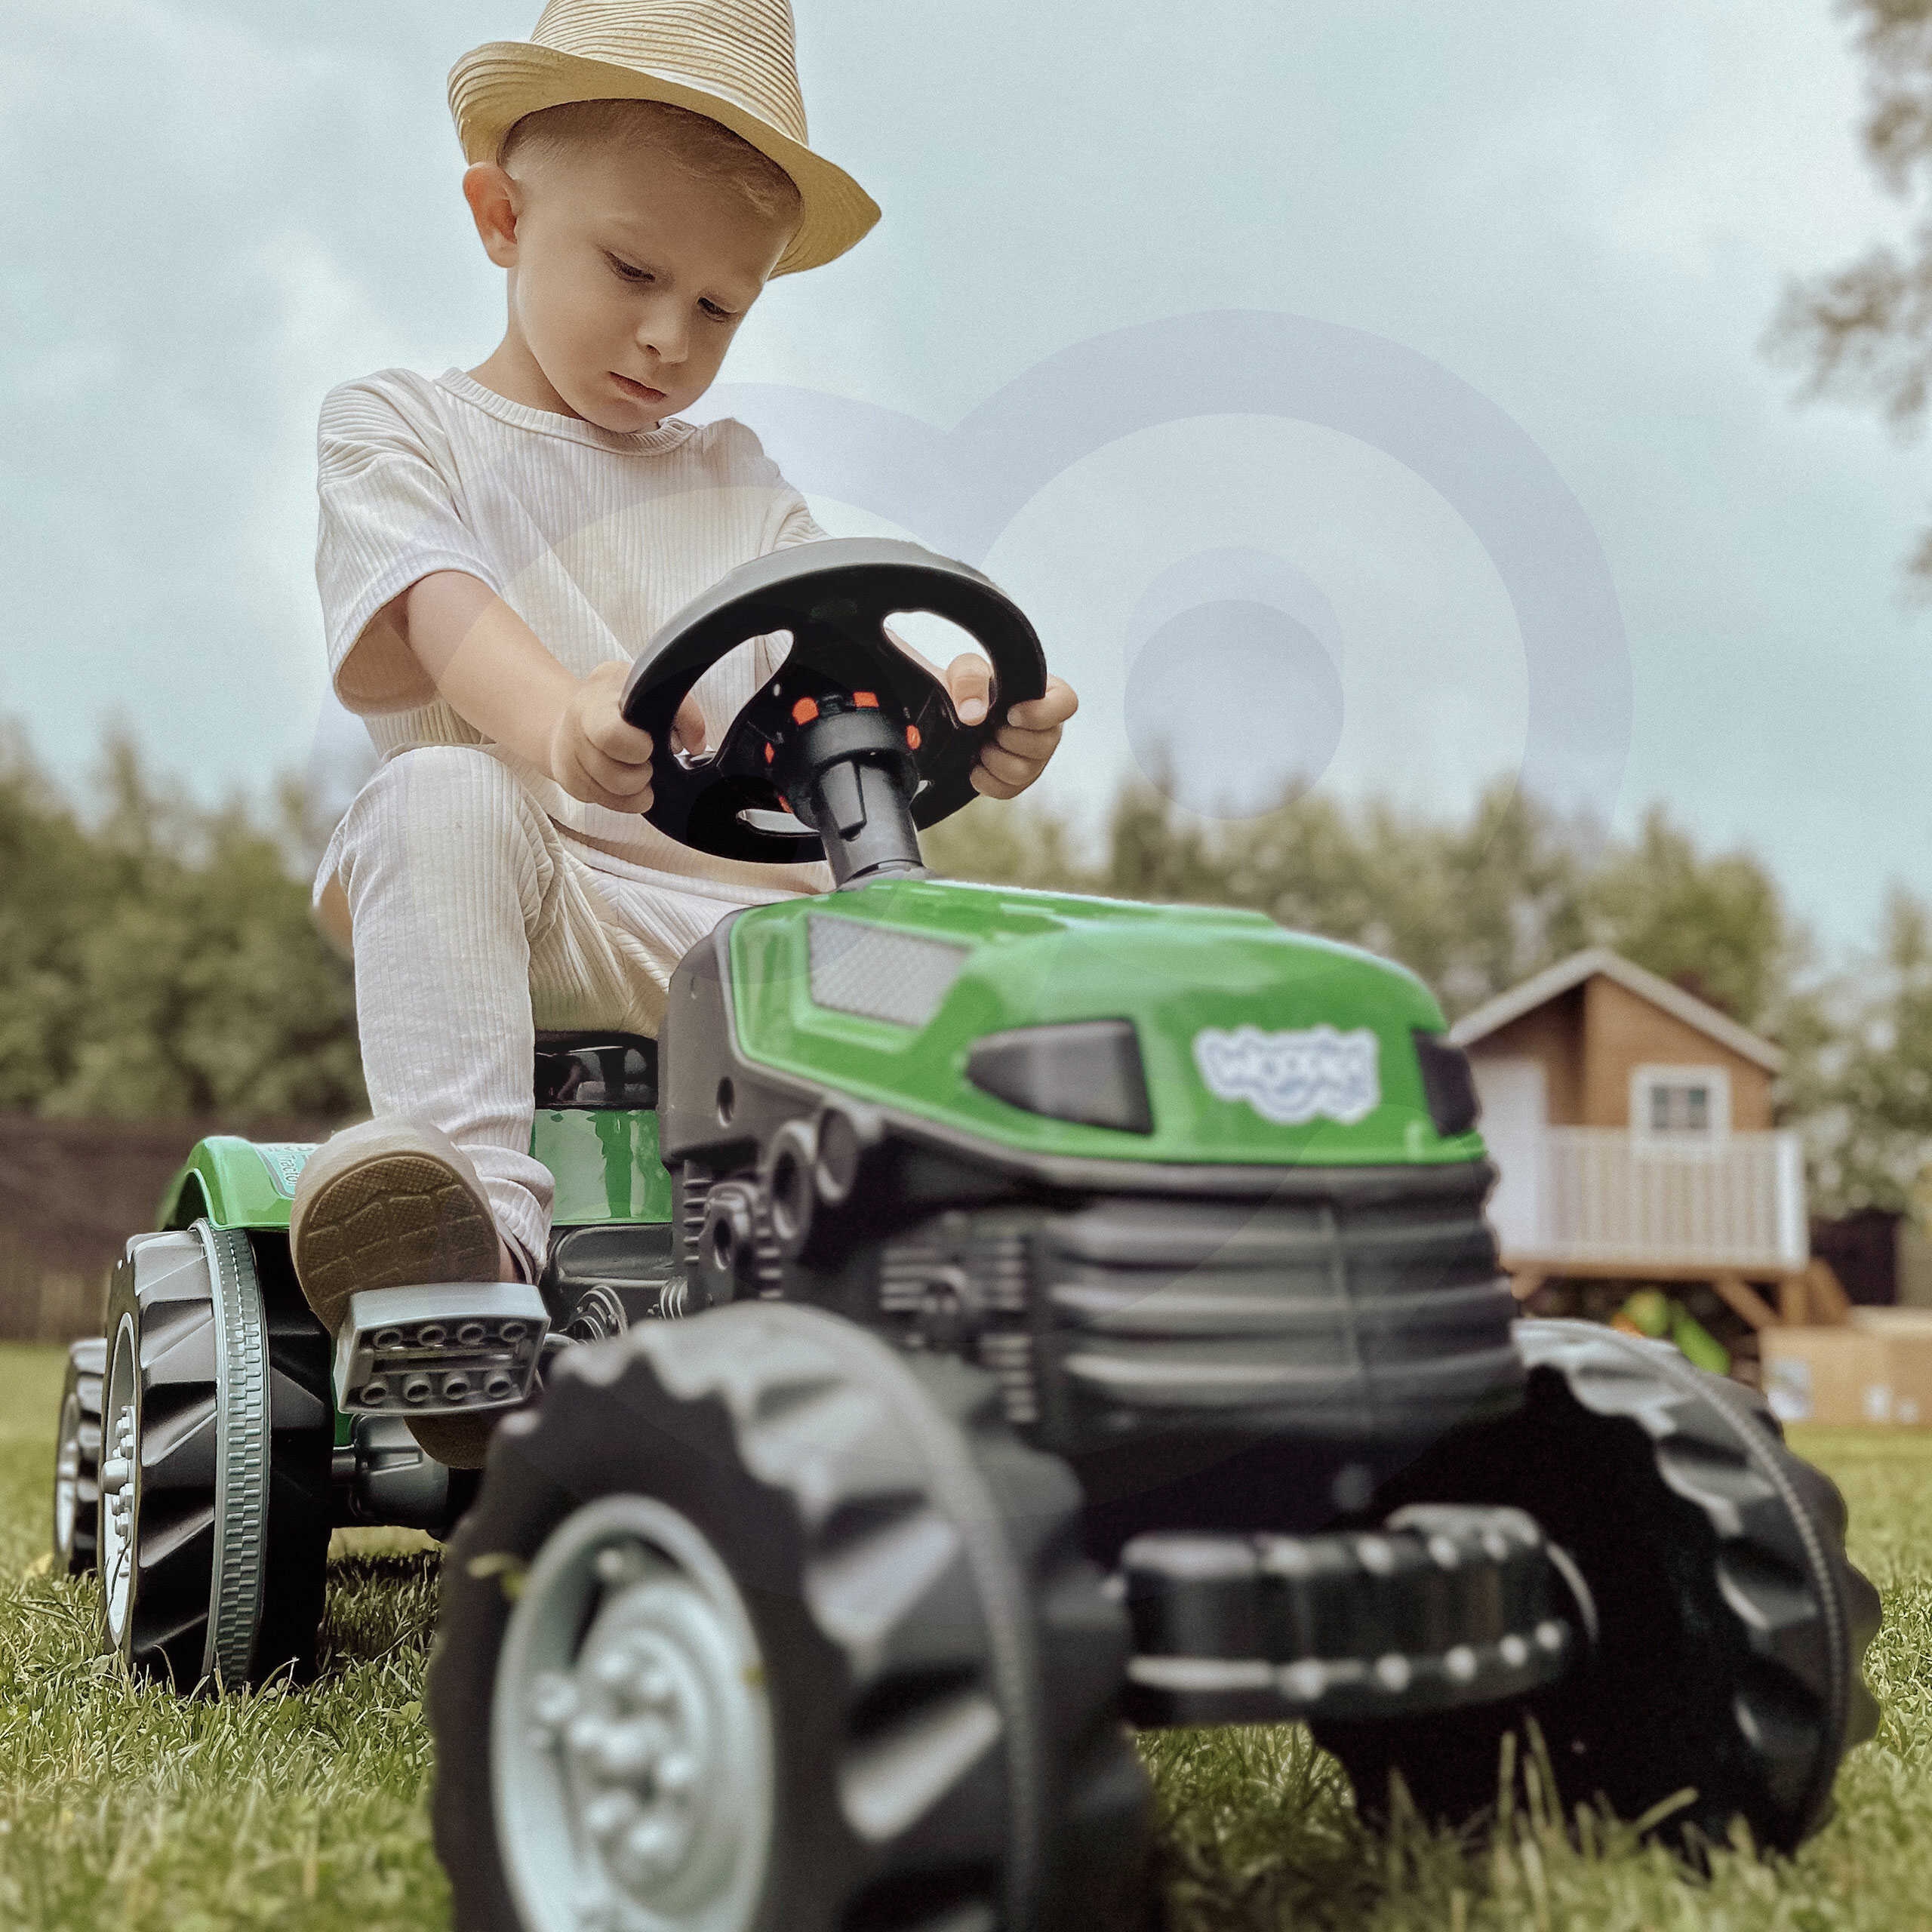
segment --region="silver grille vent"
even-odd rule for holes
[[[841,918],[814,915],[808,919],[811,996],[818,1007],[916,1029],[923,1026],[938,1009],[964,964],[970,949]]]

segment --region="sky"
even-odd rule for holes
[[[1932,894],[1932,662],[1901,565],[1932,505],[1932,459],[1854,408],[1795,405],[1798,377],[1761,349],[1786,278],[1827,270],[1907,224],[1860,153],[1862,78],[1845,23],[1824,0],[1746,10],[1708,0],[1553,9],[1543,0],[1198,0],[912,7],[897,0],[795,0],[813,137],[883,205],[881,224],[840,262],[771,285],[697,414],[743,415],[835,533],[908,535],[986,568],[1027,611],[1083,706],[1041,794],[1092,823],[1123,771],[1161,771],[1189,808],[1239,815],[1284,780],[1456,815],[1484,781],[1507,774],[1626,829],[1659,799],[1706,845],[1755,850],[1830,951],[1869,943],[1890,881]],[[154,762],[211,801],[306,769],[326,786],[353,783],[361,729],[329,699],[313,574],[315,418],[331,386],[377,368],[475,367],[502,334],[503,285],[469,225],[444,79],[467,47],[529,32],[536,0],[0,1],[0,165],[11,189],[0,270],[0,705],[46,767],[82,798],[106,724],[132,728]]]

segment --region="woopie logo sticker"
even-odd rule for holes
[[[1208,1090],[1221,1100],[1249,1103],[1263,1118],[1279,1125],[1302,1124],[1321,1118],[1351,1125],[1366,1117],[1380,1103],[1378,1036],[1368,1027],[1343,1032],[1324,1023],[1308,1029],[1269,1032],[1249,1024],[1230,1031],[1208,1027],[1195,1035],[1192,1056]]]

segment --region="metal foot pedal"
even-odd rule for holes
[[[334,1381],[338,1408],[345,1414],[457,1414],[515,1406],[530,1395],[550,1322],[539,1290],[526,1282],[435,1284],[358,1292],[352,1296],[334,1356]]]

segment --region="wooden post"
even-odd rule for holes
[[[1779,1318],[1764,1298],[1739,1275],[1721,1272],[1712,1278],[1712,1286],[1720,1298],[1756,1331],[1777,1326]]]
[[[1780,1321],[1786,1325],[1799,1326],[1809,1325],[1809,1298],[1807,1276],[1803,1272],[1785,1275],[1779,1282],[1779,1309]]]
[[[1850,1323],[1851,1307],[1850,1300],[1828,1261],[1816,1256],[1810,1260],[1807,1270],[1811,1319],[1819,1323],[1842,1325]]]

